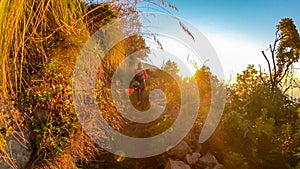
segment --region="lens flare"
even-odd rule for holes
[[[117,151],[114,153],[114,158],[115,158],[117,162],[121,162],[125,160],[125,153],[121,150]]]
[[[83,129],[90,137],[93,141],[104,149],[112,153],[116,154],[116,160],[120,162],[126,157],[135,158],[143,158],[158,155],[175,146],[189,133],[196,120],[200,106],[199,87],[195,80],[189,80],[188,87],[180,82],[173,72],[167,69],[162,69],[156,63],[165,63],[165,55],[170,61],[175,61],[181,65],[181,69],[190,77],[194,77],[193,64],[186,64],[186,60],[192,59],[193,63],[202,63],[209,67],[212,72],[220,79],[224,79],[222,68],[216,53],[211,45],[204,35],[194,27],[187,22],[174,16],[160,13],[153,13],[151,14],[136,14],[115,20],[96,31],[86,43],[80,53],[75,65],[73,80],[73,97],[76,112]],[[150,91],[150,97],[155,96],[160,98],[150,100],[151,107],[145,111],[137,110],[131,103],[129,97],[133,94],[133,90],[128,88],[132,79],[134,69],[136,65],[131,61],[137,59],[142,60],[142,56],[149,58],[156,58],[154,63],[149,60],[144,59],[143,61],[149,63],[145,69],[160,69],[172,76],[180,91],[180,106],[177,117],[169,128],[157,135],[149,137],[143,138],[130,137],[114,129],[103,117],[99,107],[94,100],[88,101],[83,98],[94,98],[95,93],[96,79],[100,68],[104,73],[103,64],[109,63],[114,67],[111,82],[109,89],[114,107],[123,118],[132,122],[144,124],[152,122],[162,115],[168,102],[163,92],[159,91]],[[201,143],[207,140],[212,134],[216,128],[220,120],[224,108],[225,98],[225,89],[212,87],[211,90],[210,108],[206,120],[199,137],[199,142]],[[129,53],[120,61],[113,60],[114,58],[106,57],[114,47],[119,49],[126,45],[124,41],[136,36],[141,37],[148,44],[156,43],[157,45],[148,46]],[[175,42],[179,43],[181,47],[174,46],[170,49],[177,51],[183,46],[192,54],[186,59],[182,59],[181,54],[171,51],[165,50],[159,40],[162,36],[165,39],[169,39],[169,42]],[[158,100],[160,104],[152,104]],[[194,90],[187,92],[189,88]],[[132,20],[127,18],[138,18]]]

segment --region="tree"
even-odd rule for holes
[[[162,70],[164,70],[168,72],[172,75],[176,75],[179,71],[181,69],[179,69],[177,64],[175,64],[177,63],[169,60],[162,66]]]
[[[259,169],[266,168],[286,168],[287,164],[294,167],[299,161],[292,155],[299,146],[299,121],[297,109],[299,104],[290,100],[279,87],[272,88],[271,84],[261,81],[268,79],[267,74],[261,73],[255,69],[253,65],[249,65],[241,74],[238,74],[236,83],[228,87],[227,97],[227,101],[221,122],[213,137],[208,141],[210,149],[217,152],[216,154],[223,162],[226,168],[236,168],[237,164],[242,165],[246,168],[255,168]]]
[[[271,55],[271,59],[266,56],[265,51],[261,51],[264,57],[268,64],[269,75],[270,77],[270,81],[272,88],[274,88],[278,86],[287,75],[291,68],[292,64],[298,61],[300,56],[300,37],[295,25],[292,19],[288,18],[283,18],[277,26],[276,35],[275,41],[274,41],[273,45],[269,44],[269,48]],[[263,78],[260,79],[264,80]]]

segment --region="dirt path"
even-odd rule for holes
[[[151,130],[156,123],[161,120],[166,116],[164,115],[158,117],[155,121],[148,123],[143,124],[132,122],[131,122],[123,129],[122,133],[128,136],[133,137],[141,138],[142,137],[148,137],[152,135],[153,135],[153,131]],[[125,166],[131,167],[129,168],[133,169],[141,169],[160,168],[164,168],[163,164],[161,161],[157,161],[157,160],[162,158],[152,157],[147,158],[136,159],[130,158],[125,158],[123,162]],[[153,114],[157,113],[160,114],[164,113],[166,103],[166,99],[164,97],[163,93],[159,90],[154,90],[150,93],[149,97],[149,101],[151,105],[153,110],[152,114],[148,114],[154,118],[153,116],[158,116]],[[142,105],[137,109],[142,109],[142,106],[147,107],[147,105]]]

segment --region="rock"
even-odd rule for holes
[[[14,128],[15,123],[20,123],[21,120],[22,122],[22,117],[21,112],[14,106],[15,102],[10,99],[6,100],[2,98],[0,94],[0,129],[2,133],[0,133],[1,136],[1,141],[4,141],[3,139],[5,139],[5,143],[1,143],[2,147],[3,146],[5,145],[6,155],[4,153],[1,155],[0,162],[0,168],[3,169],[19,168],[20,169],[25,168],[25,166],[29,160],[32,151],[31,151],[29,147],[29,143],[27,141],[29,137],[30,136],[26,133],[18,132],[14,132],[13,135],[11,134],[6,137],[6,131],[11,128]],[[6,163],[7,162],[12,165],[11,166]],[[12,131],[9,132],[12,133]]]
[[[196,145],[194,151],[194,152],[201,153],[202,153],[203,149],[203,145],[200,143],[196,143]]]
[[[40,122],[42,122],[42,123],[46,122],[50,113],[50,111],[48,110],[43,109],[39,108],[39,109],[33,112],[33,115],[35,118],[36,119]]]
[[[0,130],[4,130],[10,126],[14,123],[14,117],[19,117],[20,115],[20,111],[13,106],[14,105],[14,101],[8,100],[10,101],[4,100],[5,99],[1,98],[1,94],[0,96]]]
[[[199,159],[199,162],[206,165],[211,166],[217,166],[219,163],[215,157],[214,155],[209,152],[207,153]]]
[[[191,167],[187,164],[182,161],[180,161],[169,159],[167,164],[165,168],[166,169],[191,169]]]
[[[13,134],[15,135],[9,135],[6,139],[6,144],[7,142],[6,148],[6,152],[7,150],[8,154],[11,154],[13,159],[15,160],[16,167],[19,169],[25,168],[26,164],[28,163],[31,153],[32,153],[29,147],[29,144],[25,139],[29,138],[27,137],[29,136],[25,134],[24,138],[21,138],[22,133],[21,132],[17,132]],[[5,163],[3,159],[0,159],[0,168],[3,169],[12,169],[10,168],[12,167]]]
[[[169,151],[167,153],[170,155],[175,157],[179,159],[183,159],[184,158],[186,154],[191,153],[192,153],[192,149],[189,146],[185,141],[181,141],[181,142]]]
[[[220,164],[218,164],[213,168],[216,169],[225,169],[224,165]]]
[[[191,154],[186,154],[185,159],[188,164],[192,165],[196,164],[199,160],[199,159],[201,156],[201,154],[199,153],[193,153]]]

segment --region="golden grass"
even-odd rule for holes
[[[125,15],[134,11],[133,5],[137,1],[126,0],[119,2],[119,6],[111,5],[115,0],[95,6],[89,10],[86,4],[79,0],[0,0],[0,7],[0,90],[0,99],[12,99],[17,101],[16,104],[10,104],[13,108],[18,107],[24,112],[17,114],[8,113],[15,124],[11,126],[6,121],[3,129],[12,133],[17,130],[25,130],[27,126],[32,127],[31,123],[40,120],[33,115],[40,109],[44,109],[49,110],[50,114],[60,115],[57,117],[48,117],[45,126],[52,125],[48,123],[57,122],[58,118],[65,119],[68,115],[72,116],[73,111],[66,112],[65,106],[71,106],[62,102],[63,109],[55,109],[60,105],[48,101],[38,105],[36,98],[30,97],[25,100],[26,96],[30,96],[30,93],[34,93],[39,94],[39,92],[50,91],[53,85],[58,85],[51,77],[47,77],[47,72],[52,76],[53,72],[63,76],[61,78],[65,80],[62,85],[67,84],[58,94],[63,93],[66,87],[70,87],[72,73],[77,56],[83,44],[92,33],[111,20],[117,18],[118,14]],[[60,168],[62,165],[65,168],[76,168],[75,163],[76,159],[86,161],[93,157],[94,145],[82,131],[79,127],[75,132],[69,135],[69,144],[62,150],[63,154],[55,156],[45,156],[39,159],[41,153],[45,153],[51,145],[46,145],[37,151],[37,159],[32,159],[32,166],[37,166],[43,168]],[[124,42],[121,42],[112,50],[108,54],[109,59],[105,61],[104,66],[107,74],[102,76],[103,80],[108,80],[110,71],[114,71],[116,67],[125,57],[126,49]],[[0,145],[1,157],[15,169],[15,162],[6,151],[4,147],[6,146],[5,139],[7,135],[0,133]],[[56,138],[52,132],[48,127],[47,132],[42,133],[41,143],[47,143],[45,136],[52,136]],[[65,96],[71,101],[73,101],[69,93],[64,95],[56,95],[58,97]],[[32,138],[33,142],[33,146],[37,146],[35,141],[41,138]],[[5,116],[0,113],[0,120],[5,121]],[[56,64],[53,70],[48,68],[52,65],[50,64]],[[121,124],[114,122],[118,129]],[[59,102],[65,98],[58,98]],[[121,10],[121,8],[126,8],[129,10]],[[33,134],[31,137],[39,136]],[[40,81],[42,86],[38,86]],[[55,152],[50,152],[50,154],[55,154]],[[114,118],[110,121],[116,121]]]
[[[79,33],[86,30],[82,16],[85,11],[85,7],[80,0],[17,0],[15,1],[5,0],[0,1],[0,20],[1,24],[0,29],[0,89],[0,97],[2,103],[5,99],[7,104],[0,104],[5,110],[1,111],[0,118],[4,133],[0,133],[0,142],[1,158],[13,168],[17,168],[14,160],[5,148],[6,146],[5,138],[16,131],[21,131],[26,130],[23,121],[24,118],[29,118],[28,114],[21,113],[16,110],[15,106],[21,103],[13,104],[7,101],[10,99],[16,100],[24,90],[32,87],[31,76],[40,72],[38,69],[43,67],[48,61],[51,53],[60,40],[66,36]],[[15,112],[19,112],[17,115]]]
[[[72,34],[78,31],[83,22],[81,17],[84,11],[83,6],[80,0],[59,0],[61,1],[53,0],[18,0],[14,1],[4,0],[0,2],[0,20],[1,24],[0,31],[1,38],[0,45],[0,64],[1,62],[0,71],[1,74],[0,83],[4,97],[8,97],[9,93],[16,96],[22,88],[22,83],[27,83],[23,77],[24,72],[24,67],[30,66],[32,60],[36,60],[42,63],[47,60],[47,53],[51,44],[55,40],[57,33],[66,34]]]

